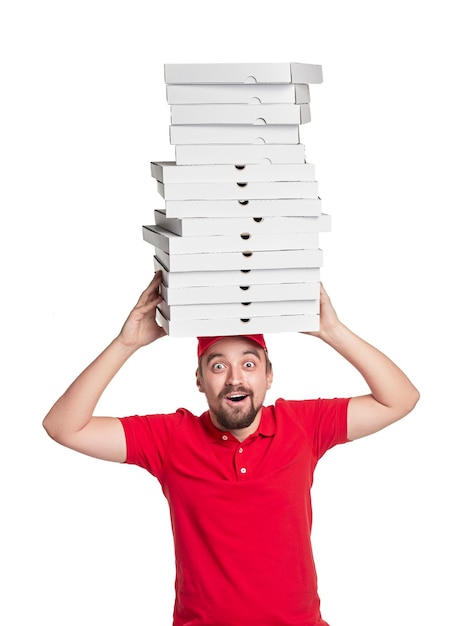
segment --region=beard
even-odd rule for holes
[[[218,423],[223,429],[228,430],[241,429],[249,427],[254,421],[262,405],[256,407],[254,403],[253,393],[240,387],[236,388],[228,386],[218,395],[220,402],[217,408],[213,410],[214,415]],[[237,402],[232,406],[228,406],[221,404],[225,401],[225,397],[233,393],[240,393],[246,395],[249,399],[249,406],[241,405]]]

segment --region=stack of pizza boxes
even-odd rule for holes
[[[300,125],[310,121],[310,103],[309,84],[323,82],[320,65],[294,63],[219,63],[215,64],[166,64],[164,68],[167,98],[170,109],[170,142],[175,148],[175,162],[151,162],[151,172],[164,203],[155,212],[155,223],[143,226],[143,239],[154,246],[154,269],[162,271],[161,303],[156,318],[170,336],[225,335],[318,330],[319,324],[320,268],[323,262],[318,233],[330,231],[329,215],[322,214],[314,166],[305,160],[305,146],[300,143]]]

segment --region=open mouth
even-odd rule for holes
[[[249,396],[246,394],[232,394],[227,396],[226,397],[227,400],[233,403],[237,403],[241,402],[247,398]]]

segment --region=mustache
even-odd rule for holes
[[[231,394],[241,394],[246,395],[252,397],[254,392],[242,386],[238,386],[226,385],[219,394],[218,398],[222,399]]]

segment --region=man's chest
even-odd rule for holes
[[[263,502],[268,507],[281,505],[284,500],[298,501],[305,500],[312,484],[315,463],[311,445],[303,433],[297,432],[285,437],[279,433],[269,436],[255,436],[241,443],[223,432],[220,439],[197,438],[191,441],[176,441],[168,454],[161,482],[164,492],[168,500],[178,500],[186,503],[190,508],[199,507],[205,501],[210,500],[215,503],[219,501],[238,502],[243,499],[251,505],[251,501],[260,508]]]

